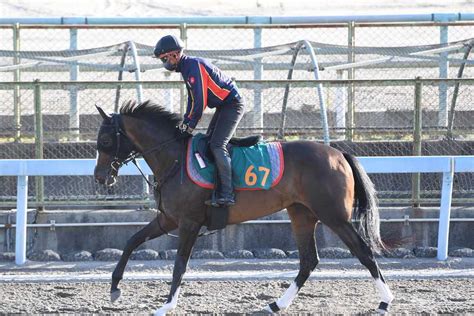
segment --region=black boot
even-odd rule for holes
[[[218,177],[220,181],[220,187],[216,197],[217,197],[216,201],[219,206],[230,206],[235,204],[235,197],[233,192],[232,175],[231,164],[231,160],[228,153],[221,149],[215,149],[213,152],[217,169],[218,169]]]

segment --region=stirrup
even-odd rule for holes
[[[229,198],[220,198],[216,200],[217,204],[221,206],[225,206],[226,207],[235,205],[235,199],[231,197],[227,197]]]
[[[212,194],[211,199],[205,201],[204,204],[208,206],[216,207],[220,207],[220,206],[217,202],[217,195],[215,189]]]
[[[235,205],[235,198],[233,193],[229,196],[226,198],[222,198],[224,197],[217,198],[218,194],[214,191],[210,200],[206,200],[204,203],[208,206],[217,207],[226,207]]]

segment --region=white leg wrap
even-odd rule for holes
[[[157,310],[155,311],[154,316],[161,316],[165,315],[170,311],[174,310],[176,308],[179,294],[180,290],[180,287],[178,287],[175,293],[172,298],[172,300],[168,303],[167,303]]]
[[[294,299],[297,295],[298,291],[298,288],[295,282],[293,281],[290,286],[285,292],[282,297],[277,300],[276,303],[279,309],[283,311],[289,307]],[[267,306],[263,309],[271,313],[273,313],[273,312],[269,306]]]
[[[377,288],[382,302],[384,302],[390,304],[394,298],[394,297],[389,288],[380,278],[375,278],[374,280],[376,288]]]
[[[281,298],[276,301],[278,302],[276,302],[280,309],[284,310],[285,309],[289,307],[294,299],[297,295],[298,291],[298,288],[295,282],[293,281],[290,286],[285,292]]]

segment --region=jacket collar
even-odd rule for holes
[[[187,56],[183,54],[180,59],[177,65],[175,72],[181,72],[182,65],[185,59],[187,59]]]

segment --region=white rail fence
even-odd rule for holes
[[[360,161],[368,173],[443,173],[442,183],[438,235],[438,251],[437,256],[438,260],[447,260],[448,248],[451,202],[453,187],[453,177],[455,172],[474,172],[474,156],[429,156],[407,157],[359,157]],[[28,176],[92,176],[96,161],[92,159],[53,159],[47,160],[25,159],[6,159],[0,161],[0,176],[17,176],[17,203],[16,226],[15,261],[18,266],[26,262],[28,181]],[[120,175],[139,175],[138,171],[132,164],[121,167]],[[151,171],[144,161],[139,161],[145,174],[152,175]]]

